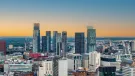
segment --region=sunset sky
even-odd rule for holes
[[[53,31],[55,30],[60,32],[63,31],[67,31],[69,37],[73,37],[75,32],[85,32],[85,36],[86,34],[87,28],[86,28],[88,25],[93,26],[96,28],[98,37],[118,37],[116,36],[123,37],[135,37],[135,0],[0,0],[0,36],[32,36],[33,32],[33,24],[36,23],[40,23],[40,25],[41,35],[45,35],[45,31],[49,31],[47,30]]]

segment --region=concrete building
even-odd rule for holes
[[[75,33],[75,53],[78,54],[84,54],[85,52],[84,47],[84,43],[85,45],[84,41],[85,37],[84,39],[84,33]]]
[[[49,75],[53,76],[53,61],[49,60],[51,61],[49,61],[45,60],[47,61],[42,61],[42,62],[39,68],[39,76],[49,76]]]
[[[87,29],[87,53],[94,51],[96,51],[96,28],[95,30],[92,26],[88,26]]]
[[[79,68],[77,67],[82,67],[82,55],[78,54],[69,54],[67,55],[68,61],[68,70],[73,71],[73,70],[77,70]]]
[[[90,72],[96,72],[97,69],[100,65],[100,53],[99,53],[95,51],[91,52],[89,54],[89,68]]]
[[[83,55],[82,58],[83,58],[82,61],[82,66],[85,68],[89,69],[89,53],[87,53]]]
[[[122,72],[123,76],[135,76],[135,67],[125,66],[122,67]]]
[[[68,63],[66,59],[60,59],[58,62],[58,76],[68,76]]]
[[[122,64],[118,61],[116,61],[116,58],[110,55],[102,55],[101,58],[101,65],[104,66],[115,66],[117,71],[120,70],[120,64]]]
[[[33,30],[34,28],[33,33],[33,53],[41,52],[40,51],[40,24],[38,23],[34,23],[34,27]]]
[[[47,42],[47,49],[46,49],[48,53],[51,51],[51,31],[46,31],[46,36],[47,40],[46,38]]]

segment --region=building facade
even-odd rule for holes
[[[51,31],[46,31],[46,36],[47,40],[46,38],[47,42],[47,52],[49,53],[51,50]]]
[[[82,67],[82,55],[78,54],[69,54],[67,55],[68,61],[68,70],[73,71],[73,70],[77,70],[79,68],[77,67]]]
[[[58,63],[58,76],[68,76],[68,63],[66,59],[61,59],[63,60],[59,60]]]
[[[57,46],[56,48],[57,42],[57,36],[58,32],[57,31],[53,31],[53,52],[56,52]]]
[[[109,66],[107,67],[99,67],[99,74],[98,72],[99,75],[97,76],[117,76],[115,75],[116,71],[116,67]]]
[[[2,55],[6,55],[6,41],[4,41],[0,40],[0,54]]]
[[[40,51],[40,24],[38,23],[34,23],[34,27],[33,30],[34,28],[33,33],[33,53],[41,52]]]
[[[43,53],[47,52],[47,37],[46,36],[42,36],[42,51]]]
[[[62,52],[63,56],[66,56],[67,48],[67,33],[68,32],[64,31],[62,33]]]
[[[100,53],[99,53],[95,51],[91,52],[89,54],[89,66],[90,72],[96,72],[97,69],[100,65]]]
[[[39,76],[50,76],[48,75],[53,76],[53,61],[49,61],[45,60],[47,61],[42,61],[42,62],[39,68]]]
[[[84,41],[85,37],[84,39],[84,33],[75,33],[75,53],[82,54],[85,52],[84,49]]]
[[[96,28],[95,30],[92,26],[88,26],[87,29],[87,53],[94,51],[96,51]]]

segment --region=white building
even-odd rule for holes
[[[58,59],[58,63],[53,61],[54,60],[49,60],[43,61],[41,62],[41,66],[39,68],[39,75],[37,76],[50,76],[48,75],[53,76],[68,76],[68,63],[66,59]],[[54,66],[55,66],[55,67],[54,68]]]
[[[58,63],[58,76],[68,76],[68,64],[67,60],[59,60]]]
[[[120,66],[121,62],[119,61],[115,61],[118,59],[114,56],[110,55],[102,55],[101,58],[101,65],[104,66],[115,66],[117,71],[120,70]]]
[[[89,53],[85,53],[83,56],[82,63],[83,67],[88,69],[89,67]]]
[[[73,71],[73,70],[77,70],[79,68],[77,67],[82,67],[82,55],[78,54],[69,54],[67,55],[68,61],[68,70]]]
[[[13,45],[10,44],[9,47],[9,49],[13,49]]]
[[[123,76],[135,76],[135,67],[131,67],[127,66],[129,67],[122,67],[122,72]]]
[[[39,68],[39,76],[46,76],[51,75],[52,76],[53,74],[53,61],[42,61],[41,66]]]
[[[96,70],[100,65],[100,53],[99,53],[95,51],[91,52],[89,54],[89,69],[91,72],[95,72]]]

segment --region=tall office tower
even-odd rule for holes
[[[56,55],[61,56],[62,50],[62,42],[61,33],[58,33],[56,39],[57,39],[56,42],[56,47],[57,47],[56,51]]]
[[[95,30],[92,26],[88,26],[87,29],[87,53],[94,51],[96,51],[96,28]]]
[[[89,66],[90,72],[96,72],[97,69],[100,65],[100,53],[96,52],[98,51],[92,51],[94,52],[90,52],[89,55]]]
[[[47,52],[49,53],[51,50],[51,31],[46,31],[47,43]]]
[[[75,33],[75,53],[81,54],[84,53],[84,33]]]
[[[47,37],[46,36],[42,36],[42,51],[43,53],[47,52]]]
[[[4,41],[0,40],[0,57],[2,55],[6,55],[6,41]]]
[[[131,41],[130,44],[132,54],[133,53],[135,53],[135,41]]]
[[[56,52],[57,46],[56,48],[56,43],[57,39],[56,39],[58,31],[57,33],[57,31],[53,31],[53,52]]]
[[[65,56],[67,51],[67,33],[68,32],[64,31],[62,33],[62,50],[63,56]]]
[[[38,23],[34,23],[33,38],[33,53],[41,52],[40,51],[40,24]]]

